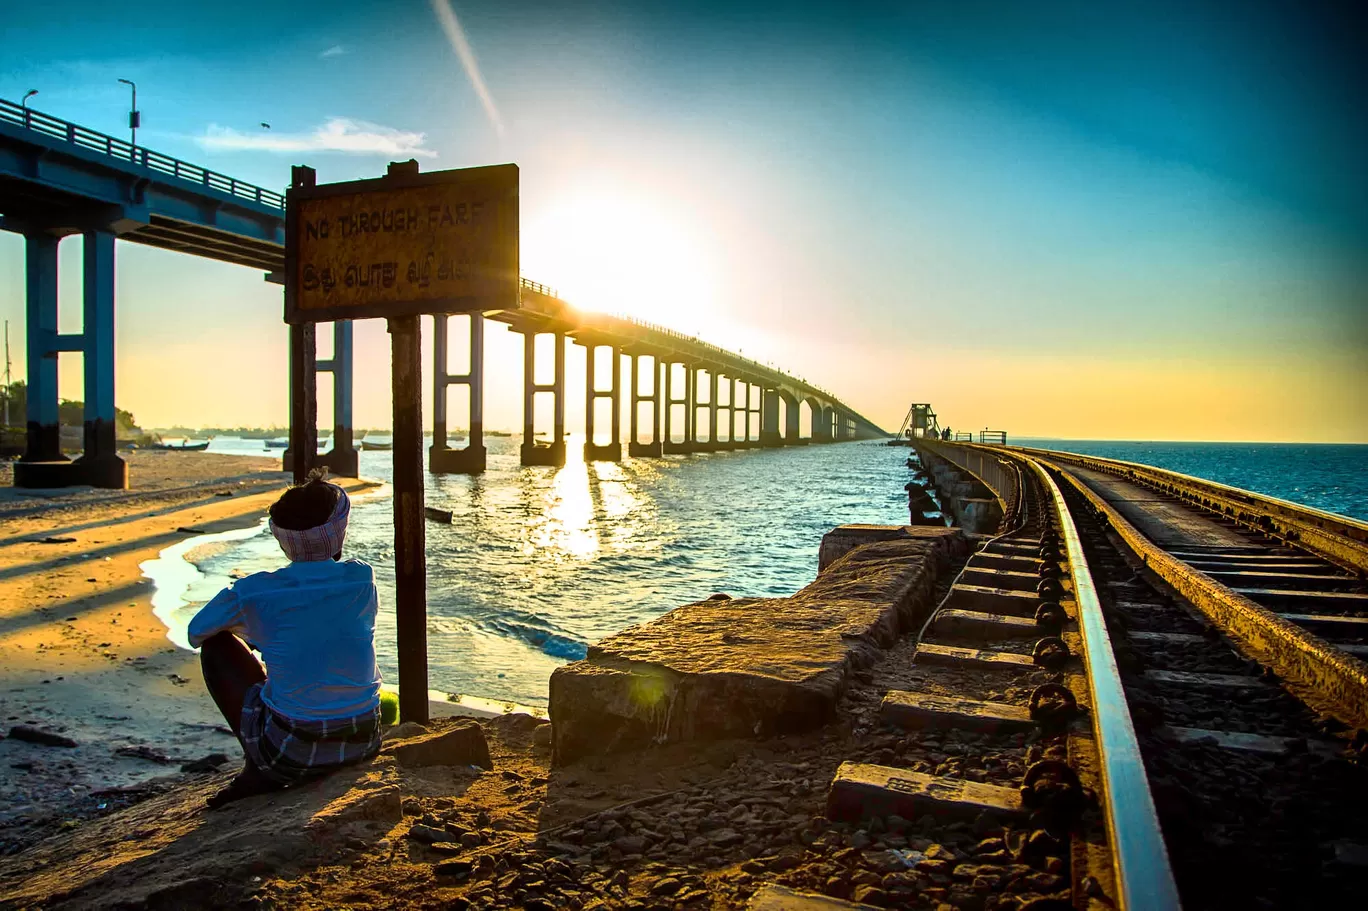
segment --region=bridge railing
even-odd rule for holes
[[[604,313],[599,315],[611,317],[702,349],[733,361],[741,362],[758,373],[771,373],[797,382],[821,396],[834,402],[839,401],[827,391],[806,381],[790,377],[778,368],[761,364],[708,342],[662,325],[618,313]],[[522,277],[521,287],[564,302],[555,289]]]
[[[283,211],[285,204],[284,195],[122,140],[0,98],[0,121],[11,123],[40,134],[63,140],[81,148],[102,153],[114,159],[140,165],[145,168]]]

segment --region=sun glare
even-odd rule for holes
[[[581,309],[622,314],[693,334],[709,321],[715,307],[713,262],[706,244],[685,215],[678,213],[663,199],[654,199],[630,186],[599,182],[562,196],[526,220],[523,229],[523,271],[528,277],[556,288],[562,297]]]

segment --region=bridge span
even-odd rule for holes
[[[115,451],[114,240],[119,239],[264,270],[268,281],[281,282],[284,268],[285,196],[0,98],[0,229],[24,235],[26,252],[26,355],[28,388],[26,451],[15,467],[15,486],[48,487],[82,484],[119,488],[127,485],[127,468]],[[586,459],[620,460],[622,399],[629,410],[628,455],[640,457],[726,449],[879,438],[889,434],[834,395],[784,372],[682,333],[630,318],[578,310],[546,286],[523,279],[520,308],[470,316],[470,372],[448,374],[448,316],[435,318],[434,423],[428,469],[438,472],[480,472],[486,467],[483,439],[483,330],[490,318],[525,336],[523,464],[565,463],[565,347],[568,339],[587,349]],[[291,345],[315,385],[317,372],[330,372],[334,384],[333,449],[317,458],[337,474],[355,475],[358,461],[352,433],[352,328],[349,320],[333,323],[334,357],[318,362],[314,327],[292,327]],[[72,463],[61,453],[58,420],[57,356],[62,352],[80,352],[85,360],[84,453]],[[83,331],[63,334],[57,331],[57,248],[62,236],[83,235]],[[462,450],[447,447],[447,387],[465,385],[470,401],[468,443]],[[548,384],[535,383],[536,336],[554,337],[554,380]],[[539,393],[553,396],[553,426],[543,442],[534,424],[534,399]],[[604,350],[616,368],[608,389],[595,386],[596,359]],[[612,403],[608,436],[596,435],[595,406],[600,398]],[[800,437],[800,409],[805,404],[812,414],[810,438]],[[630,389],[621,389],[622,357],[630,361]],[[649,436],[638,406],[650,404]]]

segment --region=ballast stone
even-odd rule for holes
[[[672,742],[797,733],[835,720],[837,705],[852,670],[866,666],[925,615],[937,576],[969,547],[960,529],[893,526],[849,526],[836,529],[823,541],[824,567],[815,581],[789,598],[712,600],[682,606],[653,621],[627,629],[590,647],[587,659],[556,669],[550,680],[550,702],[554,763],[565,764],[585,756]],[[844,551],[829,559],[833,539],[840,539]]]

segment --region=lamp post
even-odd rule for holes
[[[120,78],[118,82],[130,85],[132,93],[131,107],[129,117],[129,124],[131,132],[131,145],[136,147],[136,131],[140,123],[140,114],[137,109],[136,96],[136,85],[133,81]]]
[[[27,102],[29,98],[39,93],[37,89],[31,89],[26,92],[21,100],[21,107],[25,110],[27,110]]]

